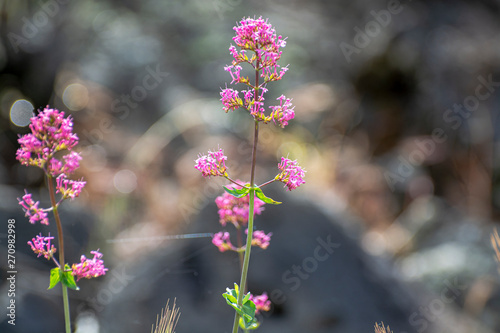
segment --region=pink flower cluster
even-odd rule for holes
[[[281,102],[279,106],[271,106],[272,112],[268,117],[264,113],[264,95],[267,91],[266,86],[269,82],[281,80],[288,69],[288,65],[283,67],[277,64],[282,54],[281,48],[286,47],[286,39],[276,35],[275,28],[261,17],[257,18],[244,18],[233,28],[237,34],[233,38],[236,46],[231,45],[229,50],[233,58],[232,65],[223,68],[229,72],[232,78],[231,84],[243,83],[250,89],[241,91],[244,95],[243,99],[239,97],[239,91],[227,87],[220,92],[224,112],[232,111],[243,106],[255,119],[266,123],[272,120],[282,127],[286,126],[289,120],[294,118],[294,111],[289,100],[283,96],[278,98]],[[252,85],[248,77],[241,75],[242,68],[240,64],[244,62],[250,64],[260,75],[264,79],[261,84]],[[247,55],[247,51],[252,51],[253,55]]]
[[[30,128],[32,133],[21,136],[18,141],[21,146],[16,153],[16,157],[22,165],[30,166],[37,166],[44,169],[46,173],[56,176],[62,173],[72,173],[78,166],[79,158],[73,154],[69,157],[66,157],[64,164],[54,157],[55,153],[64,150],[71,150],[78,142],[78,136],[72,132],[73,124],[71,116],[65,118],[64,113],[54,109],[50,109],[48,106],[36,116],[31,118]]]
[[[226,169],[225,162],[227,158],[224,154],[222,149],[218,149],[220,150],[213,152],[209,150],[207,155],[200,156],[195,162],[195,168],[202,172],[203,177],[218,176],[226,176]]]
[[[56,251],[57,251],[53,244],[51,244],[51,240],[55,238],[50,236],[46,237],[45,237],[40,234],[41,235],[38,235],[30,241],[27,242],[31,247],[35,254],[39,257],[42,255],[47,259],[50,260]]]
[[[214,234],[212,238],[212,243],[218,248],[220,252],[224,252],[229,250],[237,252],[245,250],[245,246],[239,248],[233,245],[230,240],[230,232],[219,232]],[[266,234],[260,230],[254,230],[251,245],[253,246],[257,246],[265,250],[269,246],[272,233]],[[248,234],[248,228],[244,233]]]
[[[264,231],[260,230],[255,230],[253,233],[252,242],[252,246],[257,246],[265,250],[269,246],[272,234],[273,233],[266,234]],[[248,228],[246,231],[247,235],[248,233]]]
[[[224,226],[228,223],[232,223],[236,228],[240,228],[242,226],[247,225],[249,214],[249,194],[240,198],[235,197],[226,192],[225,192],[214,200],[218,208],[219,219],[220,223]],[[261,199],[254,197],[254,214],[260,215],[264,209],[265,204]],[[233,189],[241,189],[241,186],[229,185],[228,188]]]
[[[74,172],[79,166],[79,162],[81,158],[80,154],[72,150],[78,142],[78,137],[73,132],[73,124],[71,116],[64,117],[64,113],[56,109],[52,109],[48,107],[39,112],[37,116],[32,117],[30,125],[31,133],[21,136],[18,140],[20,147],[16,153],[16,157],[22,165],[29,166],[36,166],[43,169],[48,176],[56,178],[56,186],[57,192],[63,195],[62,200],[68,198],[73,199],[79,196],[85,184],[83,180],[76,181],[68,179],[68,176]],[[31,194],[26,192],[22,199],[18,199],[30,222],[34,223],[38,221],[43,224],[48,224],[48,220],[46,210],[39,208],[39,202],[32,199]],[[70,152],[63,156],[62,160],[55,157],[56,153],[60,152],[66,150]]]
[[[283,128],[287,125],[289,120],[293,119],[295,115],[294,110],[291,103],[291,99],[287,98],[283,95],[282,95],[277,99],[281,102],[279,106],[269,106],[272,110],[270,117],[274,122],[274,124],[278,122],[280,127]]]
[[[29,222],[33,224],[37,222],[47,225],[49,224],[48,217],[45,209],[39,208],[39,201],[35,202],[32,198],[32,195],[25,190],[25,195],[20,199],[18,198],[19,203],[23,208],[27,217],[29,217]]]
[[[237,198],[226,192],[225,192],[214,200],[218,208],[219,222],[225,227],[227,223],[231,223],[238,229],[248,224],[249,212],[249,195]],[[218,247],[219,251],[224,252],[228,250],[237,251],[244,250],[244,245],[241,249],[233,245],[230,240],[230,236],[229,232],[220,232],[213,235],[212,244]],[[253,246],[258,246],[265,250],[269,245],[272,233],[266,234],[263,231],[257,230],[253,232],[251,244]],[[256,197],[254,199],[254,215],[260,215],[264,209],[265,202]],[[234,184],[226,187],[230,189],[241,189],[242,187]],[[248,233],[248,229],[244,232]]]
[[[73,180],[69,180],[62,174],[56,178],[56,188],[57,188],[56,192],[62,194],[62,199],[68,198],[73,199],[78,196],[81,192],[86,183],[85,181],[81,180],[77,181]]]
[[[215,234],[214,234],[212,238],[212,243],[218,248],[220,252],[224,252],[228,250],[237,251],[237,248],[232,244],[230,240],[230,236],[229,232],[219,232]]]
[[[223,109],[226,113],[230,111],[233,111],[237,109],[242,106],[242,101],[240,97],[239,99],[238,92],[238,91],[228,88],[221,90],[223,91],[219,94],[221,95],[221,100],[223,104]]]
[[[277,61],[281,58],[282,51],[279,49],[286,46],[286,40],[280,36],[276,36],[276,32],[271,24],[259,17],[258,19],[247,18],[243,18],[238,25],[233,28],[236,34],[232,41],[242,50],[238,52],[235,47],[231,46],[230,51],[234,58],[233,65],[236,65],[242,62],[247,62],[251,64],[257,60],[261,67],[276,66]],[[246,54],[246,50],[254,51],[256,54],[249,59]]]
[[[293,161],[287,158],[282,157],[281,162],[277,165],[281,173],[277,175],[275,179],[284,183],[285,185],[290,191],[298,187],[306,181],[303,180],[306,171],[299,166],[297,160]]]
[[[261,295],[254,296],[252,293],[249,298],[256,306],[256,314],[258,314],[262,311],[268,311],[270,310],[271,302],[268,298],[267,293],[265,292]]]
[[[89,279],[104,275],[108,269],[104,267],[104,263],[101,259],[103,255],[98,251],[90,251],[95,256],[91,259],[86,258],[85,255],[81,255],[80,263],[72,265],[72,275],[76,277],[78,282],[81,278],[85,278]]]

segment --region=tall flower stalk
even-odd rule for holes
[[[233,246],[228,231],[214,234],[213,242],[221,252],[231,250],[239,253],[241,262],[241,277],[239,285],[235,284],[234,289],[228,289],[223,295],[227,302],[236,312],[233,325],[233,333],[238,332],[238,325],[245,330],[255,329],[260,325],[254,315],[260,311],[268,311],[271,307],[266,293],[257,297],[247,292],[247,279],[252,245],[266,249],[269,245],[271,235],[259,230],[254,230],[254,216],[262,212],[264,204],[281,204],[264,194],[261,188],[275,181],[281,181],[289,191],[304,183],[305,171],[296,162],[284,157],[278,165],[280,172],[275,178],[260,185],[255,185],[259,129],[260,123],[273,123],[283,129],[295,115],[291,100],[282,95],[278,98],[279,105],[269,107],[271,111],[266,114],[264,106],[265,96],[268,82],[281,80],[288,69],[288,66],[282,67],[277,63],[282,53],[281,48],[286,47],[286,39],[276,35],[275,29],[265,20],[261,18],[244,18],[234,27],[235,35],[232,39],[236,46],[231,45],[229,50],[233,58],[232,65],[224,67],[232,77],[231,84],[242,84],[248,87],[240,91],[227,87],[220,92],[223,109],[226,113],[242,108],[253,118],[254,125],[250,177],[250,182],[246,183],[230,178],[225,163],[227,159],[221,148],[216,152],[209,151],[207,155],[200,156],[195,162],[195,168],[202,172],[203,177],[218,176],[224,177],[233,184],[224,188],[226,193],[237,198],[231,201],[219,196],[216,200],[219,210],[220,221],[223,226],[229,221],[233,223],[238,231],[247,223],[247,232],[246,245]],[[255,76],[253,80],[241,75],[241,63],[248,63],[254,70]]]
[[[30,127],[31,133],[20,136],[18,140],[20,147],[17,151],[16,157],[22,165],[40,167],[44,172],[46,177],[51,207],[46,209],[39,207],[40,202],[34,201],[31,194],[26,191],[24,196],[18,200],[30,222],[35,225],[36,221],[46,225],[50,224],[47,212],[52,212],[56,223],[58,244],[58,261],[54,255],[57,249],[51,242],[54,237],[39,235],[28,242],[34,253],[54,262],[56,267],[51,270],[49,290],[61,282],[66,333],[71,333],[71,326],[68,295],[68,288],[78,290],[75,279],[98,277],[105,274],[107,270],[101,258],[102,254],[97,251],[92,251],[94,259],[88,259],[82,255],[80,263],[70,266],[66,263],[65,258],[63,228],[58,209],[59,205],[66,199],[72,200],[79,196],[86,182],[82,180],[72,180],[68,178],[79,166],[81,156],[76,152],[72,150],[78,143],[78,137],[73,132],[73,123],[71,117],[64,117],[64,113],[56,109],[47,107],[31,118]],[[65,151],[67,154],[59,158]],[[55,197],[59,193],[59,200]]]

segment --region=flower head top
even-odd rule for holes
[[[28,241],[28,245],[30,245],[35,254],[39,257],[43,255],[46,259],[50,260],[56,251],[57,251],[53,244],[51,244],[51,240],[55,238],[50,236],[46,237],[43,237],[40,233],[40,235],[38,235],[30,241]]]
[[[281,161],[278,165],[278,169],[282,172],[276,176],[275,179],[284,183],[285,185],[290,191],[298,187],[306,181],[303,180],[306,171],[299,166],[297,160],[293,161],[287,158],[282,157]]]
[[[16,157],[22,165],[31,166],[36,166],[41,168],[50,175],[57,176],[62,173],[69,174],[73,172],[78,166],[80,158],[78,154],[74,152],[64,158],[64,163],[53,156],[58,152],[64,150],[70,150],[78,143],[78,139],[77,135],[73,133],[73,124],[71,116],[64,117],[64,113],[56,109],[50,109],[48,106],[36,116],[32,117],[30,125],[31,133],[22,136],[17,140],[21,146],[16,153]]]
[[[86,278],[88,279],[97,277],[105,274],[108,269],[105,268],[103,260],[101,259],[103,255],[98,250],[90,252],[95,256],[91,259],[86,258],[84,254],[81,257],[81,262],[77,264],[72,264],[72,275],[77,277],[77,281],[82,278]]]
[[[288,120],[293,119],[294,112],[289,99],[282,98],[280,106],[272,107],[273,111],[268,117],[264,113],[264,95],[267,91],[266,86],[268,82],[281,80],[288,69],[288,65],[283,67],[277,64],[282,54],[281,48],[286,47],[286,38],[276,35],[276,31],[268,21],[259,17],[258,19],[252,18],[244,18],[233,28],[236,34],[233,38],[236,46],[231,45],[229,50],[233,58],[232,65],[223,68],[230,73],[232,79],[231,84],[243,83],[248,86],[249,90],[242,90],[243,98],[239,98],[239,91],[231,88],[222,89],[220,94],[224,112],[233,111],[241,107],[246,109],[256,120],[266,122],[273,121],[283,127],[288,124]],[[257,73],[255,85],[251,83],[249,77],[241,74],[242,70],[241,62],[250,64]],[[259,82],[259,78],[263,78],[263,82]]]
[[[227,159],[222,149],[218,149],[220,150],[213,152],[209,150],[207,155],[200,156],[195,162],[195,168],[202,172],[203,177],[218,176],[226,176],[226,169],[225,162]]]
[[[274,66],[281,56],[280,48],[286,46],[286,38],[284,39],[280,36],[276,36],[276,32],[271,24],[259,17],[258,19],[244,18],[240,21],[238,25],[233,28],[236,34],[233,40],[237,46],[243,50],[239,53],[233,48],[229,48],[234,58],[233,65],[236,65],[243,61],[251,63],[257,59],[261,66],[261,68],[270,66]],[[247,50],[254,51],[256,54],[249,60],[245,52]]]
[[[235,227],[239,228],[248,223],[249,211],[249,194],[240,198],[235,197],[226,192],[225,192],[214,200],[218,208],[218,212],[221,224],[224,226],[228,223],[232,223]],[[254,198],[254,214],[260,215],[264,209],[265,203],[258,198]],[[236,185],[229,185],[228,188],[233,189],[241,189],[241,187]]]
[[[60,202],[67,198],[73,199],[79,196],[85,184],[82,180],[78,181],[70,180],[66,178],[78,168],[81,158],[80,154],[71,150],[78,144],[78,139],[77,135],[73,133],[73,122],[71,116],[65,117],[63,112],[56,109],[51,109],[48,106],[31,119],[30,127],[31,133],[21,136],[18,140],[20,147],[17,151],[16,157],[22,165],[29,166],[35,166],[43,169],[47,176],[56,178],[56,186],[57,192],[63,194]],[[32,199],[31,194],[26,192],[22,198],[18,200],[30,222],[34,223],[38,221],[43,224],[48,224],[47,209],[39,208],[39,202]],[[59,159],[55,154],[66,150],[70,152]]]

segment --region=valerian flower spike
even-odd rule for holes
[[[79,196],[86,183],[83,179],[79,180],[71,180],[67,178],[78,168],[81,158],[80,154],[72,150],[78,144],[78,137],[73,131],[73,122],[71,116],[65,117],[64,112],[47,107],[31,118],[29,126],[31,133],[20,136],[18,140],[20,147],[16,153],[16,158],[24,166],[34,166],[42,169],[46,174],[51,207],[46,209],[39,207],[40,202],[33,200],[32,195],[25,190],[25,195],[18,200],[30,222],[34,225],[37,221],[48,226],[49,222],[47,212],[52,211],[57,226],[58,252],[59,262],[54,257],[56,250],[55,246],[51,244],[52,237],[37,236],[27,243],[39,257],[43,255],[47,259],[52,259],[57,267],[51,269],[49,290],[62,281],[62,293],[66,333],[71,333],[71,324],[67,288],[78,290],[73,275],[78,279],[96,277],[103,275],[108,271],[101,259],[102,255],[99,251],[92,251],[94,258],[88,259],[82,255],[81,262],[70,267],[65,261],[64,250],[64,241],[62,223],[58,211],[59,204],[66,199],[73,199]],[[60,156],[63,151],[67,152],[61,160]],[[56,194],[60,194],[60,200],[56,201]]]
[[[267,83],[282,79],[288,70],[288,65],[283,67],[278,64],[282,54],[282,50],[286,45],[286,38],[276,35],[276,31],[266,19],[243,18],[234,28],[235,34],[233,38],[234,45],[230,45],[229,51],[233,58],[232,63],[224,68],[231,76],[231,84],[246,84],[246,89],[237,90],[226,86],[220,93],[223,111],[227,113],[240,108],[245,109],[254,119],[254,135],[250,174],[250,181],[244,184],[228,177],[225,164],[226,157],[221,150],[201,156],[195,161],[195,168],[199,170],[204,177],[223,176],[235,185],[224,186],[225,193],[216,199],[220,223],[224,226],[229,223],[235,226],[238,245],[234,246],[227,231],[219,232],[213,235],[212,242],[221,252],[234,251],[238,253],[241,267],[240,293],[236,284],[234,289],[228,289],[223,295],[226,300],[236,311],[232,332],[237,333],[240,326],[246,331],[257,328],[259,324],[254,314],[260,311],[269,311],[270,303],[266,293],[255,297],[248,293],[243,297],[246,288],[251,249],[253,245],[265,249],[269,246],[272,233],[267,234],[261,230],[254,230],[254,218],[262,212],[264,204],[281,204],[263,194],[262,187],[275,181],[283,182],[288,190],[295,189],[304,183],[305,171],[296,162],[283,157],[278,166],[280,173],[273,179],[266,182],[259,186],[255,185],[255,177],[259,124],[273,123],[283,129],[296,115],[290,98],[281,95],[278,99],[279,105],[269,107],[270,113],[265,113],[265,95],[268,91]],[[251,82],[248,76],[242,76],[242,63],[248,63],[255,72],[255,82]],[[246,226],[246,244],[243,244],[242,226]]]
[[[249,90],[242,90],[243,99],[239,97],[239,91],[227,87],[220,92],[224,112],[233,111],[241,107],[245,108],[255,120],[267,123],[271,121],[283,128],[288,125],[288,121],[294,118],[294,110],[290,100],[281,95],[279,106],[271,106],[271,115],[265,115],[264,100],[264,94],[268,91],[265,86],[268,82],[281,80],[288,69],[288,65],[283,67],[277,64],[282,54],[281,48],[286,47],[286,38],[277,35],[271,24],[259,17],[258,19],[244,18],[234,28],[236,35],[233,40],[240,49],[240,51],[233,45],[228,49],[233,57],[232,65],[223,68],[229,72],[232,78],[231,84],[241,83],[248,86]],[[252,85],[248,77],[241,76],[241,68],[240,64],[245,62],[250,64],[260,75],[265,81],[259,84]],[[254,54],[249,58],[246,52],[251,50]]]

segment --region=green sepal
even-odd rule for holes
[[[69,288],[76,290],[78,290],[80,289],[76,284],[75,280],[69,265],[67,263],[65,266],[65,270],[62,274],[61,282],[66,286]]]
[[[255,194],[259,199],[268,204],[270,204],[277,205],[283,203],[274,200],[264,195],[263,191],[259,188],[256,188],[255,190]]]
[[[50,284],[48,288],[49,289],[51,289],[57,285],[61,280],[62,275],[59,267],[54,267],[56,268],[51,269],[50,274]]]
[[[225,186],[223,186],[224,190],[228,193],[237,198],[241,198],[245,196],[249,193],[250,189],[249,187],[244,187],[240,189],[232,189]]]
[[[259,324],[255,316],[256,307],[253,301],[249,300],[250,293],[246,294],[242,301],[242,305],[240,307],[237,303],[238,295],[239,291],[238,286],[235,282],[233,289],[226,288],[226,292],[223,295],[229,305],[234,308],[236,312],[240,315],[240,319],[239,324],[242,328],[248,330],[257,328]]]

